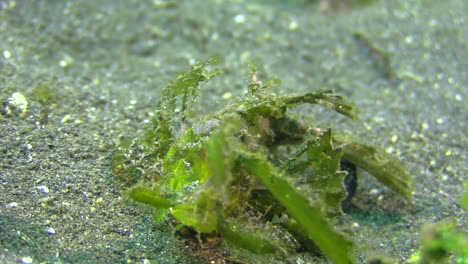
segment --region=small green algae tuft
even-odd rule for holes
[[[357,119],[355,107],[331,90],[281,95],[266,91],[280,81],[273,79],[264,83],[259,80],[256,65],[249,65],[250,76],[245,97],[234,100],[216,113],[197,119],[193,118],[192,107],[197,100],[201,85],[221,73],[215,66],[215,60],[204,63],[197,63],[164,88],[154,119],[149,127],[143,131],[141,137],[132,141],[124,140],[112,159],[113,172],[117,180],[126,184],[128,196],[133,200],[157,208],[159,221],[166,214],[183,226],[189,227],[202,235],[216,235],[222,237],[229,245],[261,255],[285,256],[301,249],[320,252],[335,263],[355,263],[352,240],[334,229],[332,218],[343,214],[341,206],[348,193],[344,182],[347,172],[341,169],[343,159],[371,173],[381,182],[407,199],[411,198],[411,176],[395,159],[361,143],[347,141],[335,136],[332,130],[314,127],[288,116],[288,109],[300,104],[315,104],[323,106],[352,119]]]
[[[451,256],[454,261],[453,263],[468,264],[468,233],[456,225],[456,221],[442,221],[440,222],[428,224],[424,226],[422,232],[420,249],[410,257],[407,262],[409,263],[424,264],[436,264],[450,263]]]

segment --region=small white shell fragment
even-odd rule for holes
[[[66,115],[62,118],[61,123],[67,123],[70,119],[71,115],[69,114]]]
[[[9,114],[13,113],[15,111],[19,111],[21,115],[25,115],[27,111],[28,107],[28,102],[23,94],[22,94],[18,92],[14,92],[8,100],[8,103],[6,107],[5,106],[5,111]]]
[[[31,257],[27,256],[28,257],[22,257],[21,259],[21,263],[24,264],[29,264],[33,263],[33,259]]]
[[[226,100],[231,98],[232,97],[232,93],[228,92],[227,92],[225,93],[224,93],[222,97],[224,98],[222,99],[226,99]]]
[[[41,191],[46,194],[50,193],[49,192],[49,190],[47,186],[37,186],[36,189]]]
[[[246,19],[244,15],[240,14],[238,15],[236,15],[234,19],[235,23],[240,24],[241,24],[245,23]]]
[[[51,227],[49,227],[45,229],[46,233],[51,235],[55,234],[55,229]]]
[[[299,26],[296,20],[291,20],[289,24],[289,29],[293,31],[299,28],[297,27]]]
[[[11,53],[7,50],[4,50],[3,53],[3,55],[5,59],[9,59],[11,57]]]

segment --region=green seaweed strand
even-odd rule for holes
[[[260,155],[253,154],[243,155],[242,167],[260,179],[261,181],[281,204],[286,207],[288,212],[304,229],[308,237],[314,241],[322,251],[326,255],[335,263],[340,264],[344,264],[355,263],[352,254],[352,243],[341,234],[332,229],[332,228],[323,215],[320,207],[312,205],[296,191],[291,186],[287,181],[281,179],[281,173],[264,158]]]

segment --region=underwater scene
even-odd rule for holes
[[[308,263],[433,264],[453,263],[468,264],[468,70],[468,1],[402,0],[106,0],[100,1],[0,0],[0,263],[99,263],[184,264],[223,263],[242,264],[271,263],[304,264]]]

